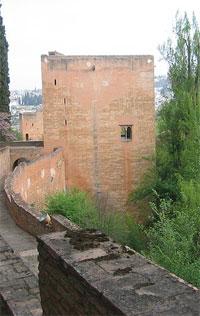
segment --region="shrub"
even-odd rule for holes
[[[126,213],[118,212],[103,211],[102,209],[97,208],[94,202],[88,194],[77,189],[73,189],[66,192],[60,192],[48,197],[46,201],[46,211],[50,214],[60,214],[66,217],[70,220],[78,225],[83,228],[95,228],[100,230],[116,240],[122,244],[126,244],[131,247],[138,251],[144,249],[146,240],[145,239],[142,226],[137,225],[131,215]]]
[[[88,226],[91,227],[94,222],[95,224],[96,218],[95,205],[91,199],[86,193],[74,188],[74,189],[70,190],[66,192],[59,192],[53,195],[49,196],[46,201],[46,209],[49,214],[60,214],[68,218],[68,219],[84,228]]]
[[[200,185],[191,182],[189,183],[184,182],[180,184],[182,192],[183,201],[172,205],[161,203],[161,209],[156,213],[159,214],[159,219],[152,227],[148,229],[147,235],[149,240],[149,244],[148,251],[145,252],[151,259],[187,281],[199,287],[200,287],[200,214],[199,199]],[[173,208],[173,216],[169,217],[170,208]],[[168,210],[165,209],[162,205],[168,205]]]

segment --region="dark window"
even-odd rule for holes
[[[67,120],[65,118],[64,123],[66,126],[67,124]]]
[[[128,141],[130,141],[132,138],[132,126],[124,125],[122,126],[121,127],[121,140]]]
[[[32,126],[34,126],[34,123],[32,123]]]
[[[26,142],[29,138],[29,134],[27,132],[25,136],[26,138]]]
[[[54,81],[54,85],[58,84],[57,83],[56,78]]]
[[[66,98],[64,98],[64,104],[66,104]]]
[[[127,139],[132,139],[132,129],[129,125],[127,128]]]

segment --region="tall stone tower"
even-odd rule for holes
[[[95,194],[119,210],[124,208],[129,192],[137,186],[146,169],[148,164],[144,157],[154,154],[155,144],[154,89],[154,62],[152,56],[66,56],[53,51],[41,57],[42,67],[43,100],[44,112],[44,144],[46,153],[60,146],[64,147],[66,170],[66,181],[67,187],[77,187]]]

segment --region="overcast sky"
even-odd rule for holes
[[[186,11],[190,13],[194,10],[197,17],[200,17],[200,3],[196,0],[136,0],[26,0],[2,0],[2,14],[6,31],[7,39],[9,43],[9,65],[10,69],[11,89],[29,89],[41,87],[41,74],[40,55],[45,54],[52,50],[56,50],[67,55],[77,54],[152,54],[155,56],[156,74],[163,73],[165,68],[159,62],[158,45],[163,43],[170,35],[176,12],[178,9],[182,12]]]

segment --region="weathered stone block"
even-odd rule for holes
[[[152,264],[151,262],[135,252],[127,253],[126,248],[115,244],[110,240],[104,241],[99,241],[98,248],[93,248],[92,243],[96,244],[97,240],[93,233],[91,239],[90,248],[86,250],[80,250],[81,246],[76,243],[76,233],[78,241],[82,238],[84,244],[84,237],[87,236],[87,248],[88,246],[88,232],[84,235],[84,232],[74,231],[69,238],[69,232],[55,233],[43,236],[38,238],[40,291],[43,310],[45,316],[54,315],[104,315],[127,315],[156,316],[167,315],[171,316],[180,315],[184,316],[188,315],[195,316],[199,315],[200,307],[200,292],[196,289],[172,275],[164,269]],[[48,282],[45,282],[44,276],[48,275]],[[94,252],[100,255],[94,255]],[[42,251],[40,258],[40,250]],[[58,305],[58,309],[54,308]]]

